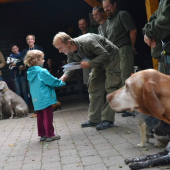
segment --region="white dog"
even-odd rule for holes
[[[18,116],[24,115],[24,116],[28,115],[28,107],[24,100],[19,96],[8,88],[7,84],[3,81],[0,81],[0,91],[3,95],[4,102],[8,105],[10,110],[11,116],[10,118],[13,118],[14,116],[14,112],[15,110],[15,114]]]
[[[15,64],[20,61],[20,59],[10,58],[12,57],[7,57],[7,59],[6,63],[9,64],[15,63],[13,64]],[[9,69],[11,70],[15,67],[17,66],[13,66],[9,65]]]

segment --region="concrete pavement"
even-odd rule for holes
[[[54,111],[54,124],[56,132],[61,135],[61,139],[59,141],[45,142],[40,142],[37,133],[36,118],[30,118],[31,114],[25,118],[0,120],[0,169],[3,170],[129,170],[129,167],[124,162],[124,158],[137,156],[145,154],[152,154],[163,150],[163,148],[157,148],[152,145],[157,141],[154,139],[150,139],[150,143],[147,143],[145,147],[143,148],[137,148],[136,144],[140,143],[139,129],[138,128],[132,117],[123,118],[120,114],[116,114],[115,126],[109,129],[98,131],[93,127],[85,128],[81,128],[81,123],[87,121],[88,100],[84,102],[75,102],[71,104],[66,104],[62,106],[62,111]],[[148,168],[151,170],[170,169],[169,165],[164,167]],[[144,148],[149,149],[146,152]]]

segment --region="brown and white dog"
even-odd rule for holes
[[[155,132],[159,134],[160,130],[164,131],[167,127],[169,131],[170,117],[170,76],[161,73],[157,71],[152,69],[141,71],[136,73],[126,80],[125,86],[118,90],[108,95],[107,99],[112,109],[118,112],[125,110],[136,111],[155,117],[162,120],[158,126],[158,127],[155,127]],[[145,156],[126,159],[125,161],[131,169],[139,169],[148,167],[152,166],[165,165],[170,164],[170,141],[165,150],[159,153],[151,155],[147,155]],[[166,132],[167,136],[170,134]],[[159,127],[159,131],[158,128]]]
[[[138,146],[136,147],[143,147],[145,144],[145,142],[149,142],[149,137],[151,137],[155,136],[155,132],[160,132],[155,138],[157,139],[157,142],[153,145],[158,147],[162,146],[166,146],[167,144],[170,140],[167,142],[166,143],[167,139],[165,136],[168,136],[164,134],[166,133],[163,133],[161,136],[161,130],[159,129],[163,127],[157,126],[160,125],[160,120],[152,116],[146,115],[136,111],[135,111],[133,112],[132,113],[132,114],[134,118],[134,119],[138,126],[140,131],[140,143],[136,145]],[[154,131],[155,127],[157,127],[156,131],[155,129]]]
[[[6,105],[8,105],[10,111],[11,117],[9,118],[13,118],[14,116],[14,111],[15,113],[18,117],[29,115],[28,114],[28,107],[24,100],[18,95],[9,89],[7,85],[4,81],[0,81],[0,92],[2,93],[3,97],[3,101],[4,101]]]
[[[112,109],[118,112],[120,112],[124,110],[134,111],[134,110],[139,112],[142,113],[153,116],[168,123],[170,123],[170,76],[161,73],[153,69],[149,69],[147,70],[141,71],[134,74],[129,78],[125,81],[125,86],[118,90],[112,93],[107,96],[107,99]]]

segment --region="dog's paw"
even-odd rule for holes
[[[163,143],[158,142],[153,145],[156,147],[163,147],[167,146]]]
[[[145,145],[143,143],[139,143],[141,144],[136,144],[138,145],[136,146],[141,148]]]
[[[130,163],[129,159],[125,159],[124,161],[127,165],[128,164]]]
[[[134,170],[138,169],[137,166],[138,168],[137,164],[139,163],[130,163],[129,166],[132,170]]]

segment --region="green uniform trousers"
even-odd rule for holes
[[[158,71],[167,75],[170,75],[170,66],[164,64],[166,63],[163,62],[159,62],[158,67],[159,65],[158,70]]]
[[[125,80],[131,76],[131,73],[134,73],[134,52],[131,46],[127,45],[125,45],[119,48],[119,52],[121,60],[120,63],[121,75],[122,81],[122,85],[125,85]]]
[[[107,95],[121,87],[121,80],[120,63],[120,59],[119,52],[117,52],[114,56],[110,56],[110,60],[106,61],[103,65],[93,68],[89,79],[89,87],[88,89],[90,102],[88,114],[90,123],[99,123],[102,121],[106,120],[114,122],[115,116],[115,111],[111,109],[106,99],[106,95]]]

